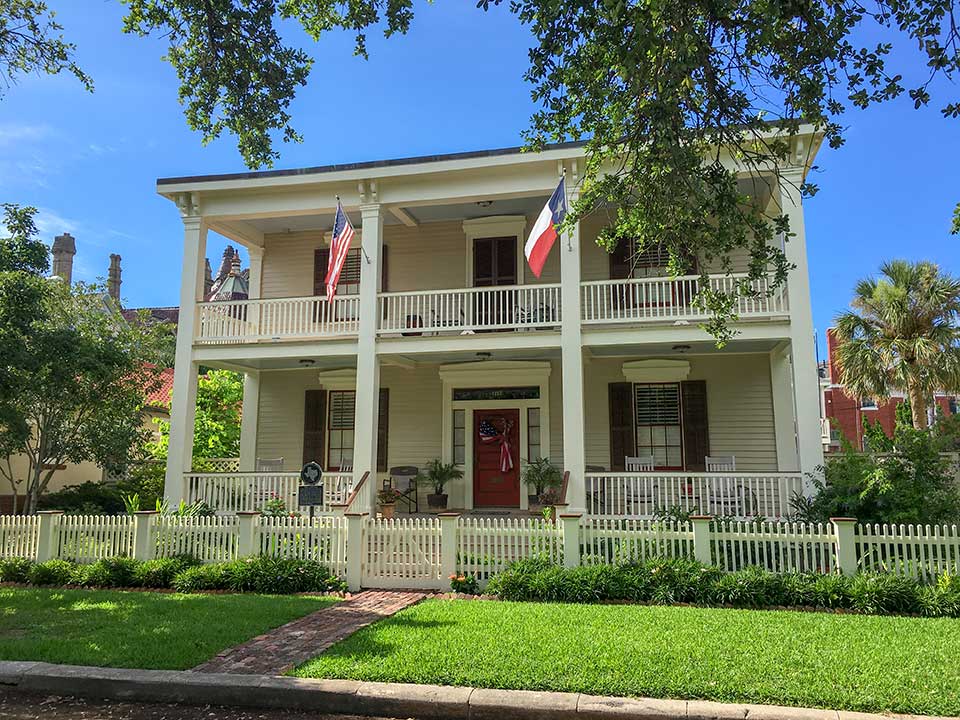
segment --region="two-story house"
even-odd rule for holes
[[[160,179],[157,191],[177,204],[184,224],[184,257],[166,494],[173,501],[203,499],[222,511],[257,508],[274,493],[295,505],[300,467],[311,459],[323,466],[326,500],[338,501],[364,476],[370,478],[356,507],[376,511],[376,491],[389,481],[407,491],[410,474],[436,458],[459,465],[464,477],[448,485],[449,508],[500,513],[527,509],[528,493],[519,480],[525,462],[543,456],[568,473],[566,500],[570,512],[643,516],[674,505],[719,514],[784,516],[791,493],[804,491],[803,475],[822,463],[816,369],[800,186],[820,143],[811,129],[793,139],[793,162],[780,170],[785,182],[743,175],[743,189],[758,206],[789,215],[794,234],[783,246],[794,267],[785,286],[738,301],[735,338],[721,350],[698,324],[705,318],[694,302],[705,268],[714,287],[732,289],[747,268],[747,256],[733,258],[735,273],[692,265],[688,276],[669,277],[664,256],[652,249],[639,256],[626,244],[611,255],[594,242],[608,217],[594,213],[557,240],[539,280],[527,269],[522,249],[533,222],[565,172],[569,192],[575,192],[585,153],[580,144],[555,145],[537,154],[508,149],[287,170]],[[225,367],[245,374],[240,473],[194,474],[190,460],[198,367]],[[211,230],[246,248],[250,261],[247,300],[202,302],[206,240]],[[323,287],[338,196],[357,231],[336,296],[329,300]],[[402,509],[424,512],[426,487]]]

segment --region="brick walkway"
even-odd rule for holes
[[[291,668],[319,654],[334,644],[373,622],[389,616],[426,598],[431,593],[412,591],[364,591],[342,602],[291,622],[222,652],[212,659],[194,668],[194,672],[281,675]]]

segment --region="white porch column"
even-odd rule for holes
[[[241,422],[239,470],[246,472],[256,470],[257,441],[258,431],[260,374],[258,370],[244,373],[243,400]]]
[[[563,468],[570,473],[566,501],[568,505],[567,512],[572,514],[585,512],[585,477],[583,362],[581,323],[581,298],[580,277],[581,273],[580,226],[578,221],[570,233],[557,238],[561,261],[561,332],[562,390]],[[572,192],[568,202],[573,203],[575,196]]]
[[[262,269],[264,248],[253,245],[247,245],[249,260],[248,293],[248,300],[257,300],[261,298],[262,280]],[[251,325],[250,332],[255,336],[259,335],[262,318],[261,317],[262,307],[258,304],[247,308],[247,321]]]
[[[378,292],[381,286],[381,265],[380,258],[383,239],[383,222],[381,205],[374,203],[361,204],[362,220],[361,240],[362,244],[361,272],[359,295],[359,326],[357,360],[354,444],[354,478],[357,483],[366,471],[370,473],[365,497],[357,497],[361,505],[352,510],[375,512],[377,481],[376,477],[380,375],[380,362],[376,352],[376,341]]]
[[[769,356],[778,470],[782,472],[796,472],[800,470],[796,434],[792,366],[789,342],[784,342],[776,347]]]
[[[194,362],[192,356],[197,314],[197,303],[203,298],[204,266],[206,251],[207,226],[198,213],[194,200],[184,198],[180,204],[184,227],[184,248],[181,281],[180,303],[175,360],[175,371],[171,402],[169,443],[164,492],[165,497],[171,506],[176,506],[186,496],[184,474],[192,470],[192,459],[198,371],[198,364]]]
[[[789,219],[790,229],[793,234],[785,243],[786,258],[797,267],[789,273],[788,280],[791,326],[791,347],[794,400],[800,470],[805,474],[814,472],[824,462],[820,428],[819,395],[819,380],[817,372],[808,266],[801,195],[802,168],[796,167],[784,170],[780,185],[781,210]],[[813,492],[810,482],[804,478],[805,492]]]

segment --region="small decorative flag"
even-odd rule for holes
[[[511,448],[507,436],[511,428],[512,423],[504,421],[505,428],[503,433],[499,432],[490,420],[484,419],[480,421],[478,429],[479,438],[483,444],[491,444],[498,443],[500,446],[500,471],[506,473],[512,470],[514,466],[512,458]]]
[[[556,228],[563,220],[567,211],[567,204],[565,190],[565,179],[561,178],[560,183],[540,213],[525,244],[525,256],[532,271],[536,277],[540,278],[543,267],[557,237]]]
[[[344,212],[338,198],[337,210],[334,221],[333,234],[328,262],[328,268],[325,280],[327,299],[332,300],[335,294],[341,272],[349,251],[351,242],[355,233],[348,216]]]

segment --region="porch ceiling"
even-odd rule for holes
[[[398,355],[381,355],[382,362],[387,363],[394,361],[398,363],[414,363],[424,365],[464,363],[488,360],[500,361],[505,360],[539,360],[560,359],[560,348],[548,349],[521,349],[490,350],[490,357],[484,357],[475,350],[440,353],[418,353],[410,356]]]
[[[712,341],[692,342],[686,342],[679,344],[675,342],[593,346],[589,347],[591,354],[596,357],[661,356],[682,357],[692,355],[712,355],[754,353],[769,353],[783,341],[775,339],[757,339],[741,340],[733,339],[722,349],[718,349]],[[677,350],[681,345],[689,347],[689,350]]]

